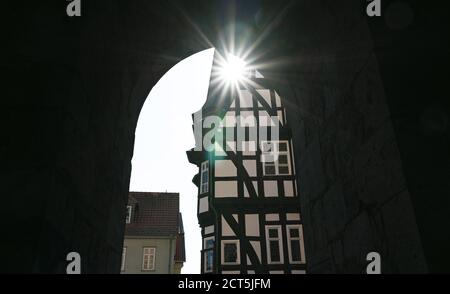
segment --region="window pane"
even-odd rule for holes
[[[291,228],[290,230],[289,228],[290,236],[294,238],[296,237],[299,237],[299,229],[297,228]]]
[[[204,183],[206,184],[202,184],[201,187],[200,193],[204,193],[208,192],[208,183]]]
[[[212,271],[213,267],[213,251],[211,250],[209,250],[205,252],[205,256],[206,264],[205,271]]]
[[[212,239],[210,239],[206,240],[205,250],[206,249],[213,248],[214,242]]]
[[[208,192],[209,173],[208,171],[209,163],[208,161],[202,163],[201,168],[200,192],[201,194],[204,193]]]
[[[200,185],[201,183],[200,193],[204,193],[208,191],[207,185],[209,181],[209,177],[208,168],[209,163],[208,162],[204,162],[201,166],[201,174]]]
[[[300,256],[300,241],[298,240],[291,240],[291,247],[292,261],[301,261]]]
[[[271,260],[272,262],[276,262],[280,261],[279,243],[278,241],[270,241],[270,254]]]
[[[132,206],[127,206],[126,213],[126,223],[130,223],[131,219]]]
[[[149,259],[149,269],[153,269],[154,267],[154,255],[151,255]]]
[[[236,262],[237,260],[237,244],[235,243],[229,243],[224,245],[224,254],[225,262]]]
[[[278,230],[276,229],[269,229],[269,237],[272,238],[278,238]]]
[[[287,155],[283,154],[280,154],[278,157],[278,162],[281,164],[286,164],[288,163],[288,159]]]
[[[279,174],[289,174],[289,171],[288,166],[279,166]]]
[[[268,175],[275,175],[275,167],[274,165],[266,164],[265,165],[265,174]]]
[[[280,142],[279,145],[279,151],[287,151],[287,143],[285,142]]]
[[[149,268],[149,260],[148,256],[144,256],[143,265],[143,269],[146,270]]]

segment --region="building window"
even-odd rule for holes
[[[131,221],[132,206],[130,205],[128,205],[126,211],[126,222],[128,225]]]
[[[223,240],[221,245],[222,257],[222,263],[225,265],[230,265],[239,264],[240,262],[239,244],[239,240]]]
[[[261,143],[262,155],[263,171],[264,175],[268,176],[275,175],[290,175],[291,172],[288,141],[264,141]]]
[[[288,226],[287,227],[288,243],[289,259],[290,263],[296,264],[299,263],[305,263],[303,236],[302,226],[300,225],[290,225]]]
[[[122,255],[121,266],[121,271],[124,271],[125,269],[126,255],[127,247],[123,247]]]
[[[266,235],[267,255],[268,263],[271,264],[278,264],[282,263],[283,258],[283,254],[281,238],[281,227],[279,226],[266,226]]]
[[[155,256],[156,248],[152,247],[144,247],[143,250],[142,271],[147,271],[154,270],[155,268]]]
[[[214,251],[214,237],[209,237],[204,240],[204,272],[206,273],[211,272],[213,271]]]
[[[201,164],[201,177],[200,194],[203,194],[208,192],[209,188],[209,163],[210,162],[206,161]]]

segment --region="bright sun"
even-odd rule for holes
[[[240,58],[236,56],[230,54],[222,67],[221,74],[225,80],[232,83],[236,83],[240,81],[245,77],[246,67],[246,62]]]

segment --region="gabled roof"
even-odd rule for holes
[[[128,205],[132,205],[131,222],[130,224],[126,224],[125,236],[165,237],[173,236],[173,237],[177,236],[179,228],[179,193],[144,192],[129,192],[129,198]]]
[[[138,202],[136,198],[134,196],[130,195],[129,196],[128,201],[128,205],[133,205],[137,203]]]

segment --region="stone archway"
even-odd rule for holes
[[[0,109],[2,124],[2,225],[6,242],[2,242],[0,272],[65,272],[67,252],[76,251],[82,255],[82,271],[88,273],[119,273],[123,226],[123,210],[128,190],[134,134],[139,111],[151,87],[173,64],[194,52],[211,47],[205,40],[219,43],[217,38],[226,28],[217,13],[221,1],[149,1],[84,1],[81,18],[65,17],[65,2],[35,1],[25,7],[8,3],[3,9],[10,13],[1,19],[4,84]],[[427,270],[443,270],[448,259],[433,252],[433,243],[448,249],[449,239],[434,227],[449,224],[445,196],[449,193],[440,173],[450,166],[446,155],[448,130],[440,135],[433,160],[440,168],[435,170],[426,169],[427,164],[414,161],[421,152],[411,157],[412,145],[427,151],[421,132],[411,132],[404,125],[415,124],[418,110],[429,102],[422,100],[405,108],[396,103],[402,88],[388,81],[393,75],[410,81],[416,72],[407,72],[402,65],[414,62],[418,71],[430,72],[425,56],[434,51],[440,58],[439,68],[443,71],[448,63],[448,45],[430,42],[430,47],[417,46],[416,34],[449,26],[442,24],[445,17],[428,21],[421,12],[416,15],[417,25],[404,28],[405,33],[400,46],[396,33],[386,28],[383,23],[367,20],[359,0],[342,4],[335,1],[315,2],[299,1],[288,6],[289,1],[260,1],[261,9],[254,23],[246,13],[241,13],[242,21],[251,21],[259,54],[272,65],[263,72],[292,104],[290,115],[301,157],[296,159],[305,205],[301,208],[305,226],[310,232],[306,245],[311,272],[362,272],[365,266],[364,255],[369,250],[377,250],[386,259],[384,272],[423,272]],[[428,85],[417,83],[409,95],[417,98],[418,93],[427,93]],[[447,105],[444,99],[435,96],[437,105]],[[440,14],[438,8],[429,6],[426,11]],[[431,84],[438,90],[444,85],[437,80]],[[437,201],[427,199],[427,192],[437,196]],[[249,9],[236,2],[238,12]],[[414,185],[416,179],[421,179],[421,185]]]
[[[170,67],[192,53],[209,47],[200,42],[194,27],[188,23],[180,10],[188,14],[193,11],[199,15],[207,6],[200,2],[189,11],[179,3],[139,1],[133,4],[107,1],[84,1],[81,18],[69,18],[65,16],[65,3],[40,2],[31,4],[25,8],[9,5],[7,10],[11,12],[11,18],[3,19],[11,30],[3,36],[9,36],[6,56],[12,56],[4,69],[8,72],[6,82],[9,86],[4,92],[10,99],[2,100],[3,126],[14,124],[14,128],[3,131],[7,144],[1,153],[5,154],[2,174],[6,184],[4,206],[6,210],[2,218],[8,242],[3,244],[1,272],[65,272],[67,252],[78,251],[82,257],[82,273],[119,272],[123,228],[123,211],[128,191],[135,127],[141,107],[151,88]]]

